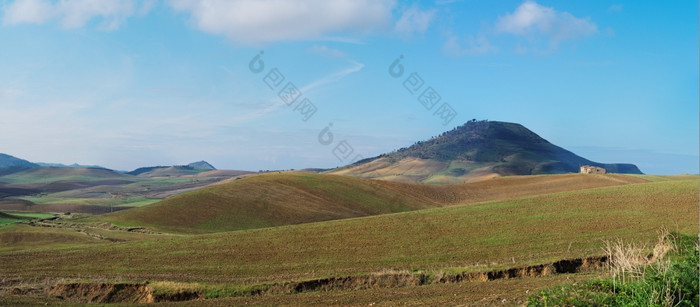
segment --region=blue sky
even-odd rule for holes
[[[698,173],[698,3],[694,1],[530,1],[257,0],[204,1],[0,0],[0,141],[0,151],[32,161],[91,164],[129,171],[140,166],[182,164],[205,159],[219,168],[248,170],[333,167],[400,148],[439,134],[474,118],[521,123],[551,142],[594,161],[636,163],[646,174]]]

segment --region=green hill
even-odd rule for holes
[[[283,173],[258,175],[216,186],[190,192],[172,197],[160,202],[140,208],[135,208],[99,217],[99,220],[131,225],[142,225],[166,231],[201,233],[276,226],[408,211],[437,206],[427,199],[388,189],[375,182],[358,178],[330,175],[322,175],[306,173]]]
[[[132,242],[83,245],[74,248],[54,249],[48,247],[0,253],[0,274],[11,276],[77,277],[87,279],[129,278],[135,280],[159,280],[213,282],[240,284],[307,279],[397,270],[437,272],[484,271],[544,263],[584,256],[601,255],[605,240],[620,239],[630,242],[650,242],[657,238],[656,230],[663,226],[685,234],[698,234],[698,179],[635,184],[555,193],[400,213],[306,224],[191,236],[156,236],[151,240]],[[294,175],[285,179],[293,186],[305,180],[311,180],[300,187],[323,183]],[[161,214],[177,215],[177,210],[165,210]],[[261,177],[257,184],[265,185],[266,178]],[[323,176],[329,181],[334,185],[332,177]]]
[[[633,164],[607,164],[590,161],[551,143],[519,124],[493,121],[472,121],[426,141],[418,142],[409,147],[373,158],[366,159],[349,166],[332,171],[329,173],[411,182],[436,183],[450,183],[465,182],[472,178],[486,178],[494,176],[551,174],[558,174],[579,171],[579,167],[583,165],[599,166],[612,173],[642,174],[640,170]]]
[[[13,223],[21,219],[20,217],[14,216],[6,213],[0,212],[0,226],[4,225],[5,224]]]
[[[144,226],[167,232],[192,233],[217,232],[305,223],[409,211],[440,206],[461,204],[523,196],[643,182],[647,180],[630,176],[618,175],[592,175],[572,174],[545,176],[525,176],[509,177],[458,185],[422,185],[363,179],[354,177],[291,172],[287,173],[272,173],[248,177],[228,183],[181,194],[151,205],[122,211],[97,217],[98,220],[132,226]]]

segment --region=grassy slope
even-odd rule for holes
[[[53,216],[53,214],[47,213],[23,212],[16,212],[8,213],[0,212],[0,226],[13,223],[20,221],[25,220],[36,218],[44,218]]]
[[[285,225],[407,211],[432,207],[437,205],[419,197],[404,195],[396,191],[383,188],[375,182],[356,178],[306,173],[287,173],[285,174],[268,174],[247,178],[222,185],[190,192],[170,198],[158,203],[99,217],[98,220],[131,225],[144,225],[166,231],[198,233],[235,230]]]
[[[13,223],[23,219],[19,217],[1,212],[0,213],[0,226],[3,225]]]
[[[38,167],[24,171],[0,177],[0,181],[8,183],[32,183],[37,182],[44,183],[71,180],[72,181],[90,181],[110,179],[132,179],[132,176],[105,169],[80,167],[70,168],[48,167]]]
[[[89,237],[85,235],[69,229],[60,229],[39,227],[35,227],[19,224],[7,225],[0,228],[0,253],[10,253],[15,250],[30,250],[34,248],[55,248],[76,246],[76,244],[81,244],[98,243],[101,241]]]
[[[655,230],[664,225],[673,231],[695,234],[698,230],[698,180],[686,180],[638,184],[574,191],[360,218],[195,236],[184,236],[115,244],[76,245],[69,248],[50,248],[0,253],[0,274],[10,275],[98,278],[123,278],[212,282],[228,281],[245,283],[370,272],[392,269],[432,269],[452,268],[480,271],[503,267],[512,267],[586,255],[602,254],[603,239],[619,238],[626,240],[652,240],[656,238]]]
[[[283,173],[254,176],[222,185],[186,193],[155,204],[97,217],[95,220],[133,226],[140,225],[168,232],[191,233],[217,232],[277,226],[408,211],[433,207],[564,191],[645,181],[639,178],[623,176],[558,175],[554,176],[528,176],[501,178],[468,184],[437,186],[416,185],[339,176],[307,173]]]

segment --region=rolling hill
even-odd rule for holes
[[[128,226],[143,226],[167,232],[192,233],[218,232],[314,222],[409,211],[420,209],[531,195],[646,182],[644,179],[622,175],[594,175],[572,174],[545,176],[527,176],[507,177],[471,183],[454,185],[433,185],[411,184],[343,176],[308,173],[285,172],[257,175],[227,183],[181,194],[150,205],[96,217],[99,222],[110,222]]]
[[[38,167],[38,165],[25,160],[21,159],[5,154],[0,153],[0,175],[8,174],[24,170],[31,168]]]
[[[654,242],[657,237],[655,231],[663,226],[684,234],[698,234],[697,183],[696,179],[643,183],[546,194],[384,215],[269,228],[199,235],[153,235],[148,239],[114,244],[106,241],[57,248],[53,245],[33,246],[22,250],[0,244],[0,274],[7,276],[40,276],[53,279],[74,278],[82,280],[143,280],[219,284],[232,289],[222,295],[245,295],[266,284],[334,277],[340,278],[384,272],[423,272],[437,278],[461,272],[483,272],[546,263],[561,259],[600,255],[606,240],[622,239],[626,242]],[[6,238],[13,238],[28,230],[24,224],[0,230]],[[290,295],[284,292],[279,295],[280,302],[303,298],[302,294]],[[38,227],[33,231],[43,233],[56,232],[56,228]],[[515,278],[529,284],[539,279]],[[258,295],[242,297],[254,303]],[[501,284],[489,282],[481,283],[494,287]],[[319,183],[309,179],[298,178],[313,184]],[[216,304],[216,299],[203,304]],[[566,279],[580,277],[569,274]],[[417,291],[414,286],[406,291]]]
[[[132,179],[133,177],[129,175],[120,173],[112,170],[102,168],[82,167],[35,167],[33,168],[24,170],[0,177],[0,181],[7,183],[40,183],[44,184],[54,182],[73,181],[81,182],[88,181],[119,180]]]
[[[175,177],[195,175],[204,172],[216,170],[217,169],[206,161],[201,161],[195,162],[186,165],[142,167],[128,173],[128,174],[141,177]]]
[[[605,164],[588,160],[549,142],[520,124],[494,121],[471,121],[427,141],[420,141],[409,147],[375,157],[359,161],[355,164],[330,171],[331,174],[347,175],[405,182],[430,183],[458,183],[500,176],[520,175],[555,174],[578,172],[581,165],[601,166],[611,173],[642,174],[634,164]]]
[[[139,208],[135,208],[98,217],[99,220],[131,225],[145,226],[167,231],[200,233],[225,231],[304,223],[407,211],[438,206],[427,199],[387,189],[372,181],[351,177],[302,173],[277,173],[254,176],[231,182],[178,195],[157,203]]]
[[[186,165],[195,169],[212,170],[216,170],[216,168],[212,165],[209,163],[205,161],[197,161],[199,162],[194,162]]]

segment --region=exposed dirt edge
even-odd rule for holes
[[[76,302],[87,303],[144,303],[193,300],[203,298],[202,293],[197,291],[190,291],[182,290],[176,293],[160,294],[154,294],[153,289],[146,284],[130,283],[62,283],[51,287],[46,293],[57,298]]]
[[[609,260],[607,256],[590,257],[561,260],[553,263],[485,272],[471,272],[430,274],[423,272],[410,272],[404,271],[379,273],[351,276],[331,277],[300,281],[293,281],[260,285],[253,285],[248,290],[237,293],[233,296],[254,296],[297,293],[318,291],[322,292],[342,290],[354,290],[384,288],[396,288],[427,285],[439,283],[484,282],[502,279],[532,277],[537,277],[555,274],[577,273],[600,270],[608,266]],[[7,279],[5,293],[12,295],[29,295],[43,292],[52,297],[72,302],[85,303],[141,303],[166,302],[196,300],[205,299],[201,290],[181,290],[169,293],[156,293],[148,283],[111,283],[85,282],[59,283],[44,290],[37,288],[17,287],[17,282]]]
[[[518,278],[527,277],[538,277],[547,275],[569,273],[577,273],[604,269],[608,262],[608,256],[596,256],[590,257],[561,260],[553,263],[495,271],[487,272],[476,272],[453,274],[446,275],[439,279],[439,283],[452,283],[468,281],[490,281],[500,279]]]
[[[437,283],[448,283],[488,281],[513,278],[534,277],[556,274],[576,273],[600,270],[606,267],[608,260],[608,256],[595,256],[589,257],[561,260],[553,263],[486,272],[442,273],[440,277],[431,276],[425,273],[411,273],[407,272],[393,273],[383,273],[353,276],[337,277],[332,277],[295,282],[281,283],[255,289],[243,294],[255,296],[259,295],[289,293],[287,294],[315,291],[350,290],[377,288],[392,288],[412,286],[419,286]]]

